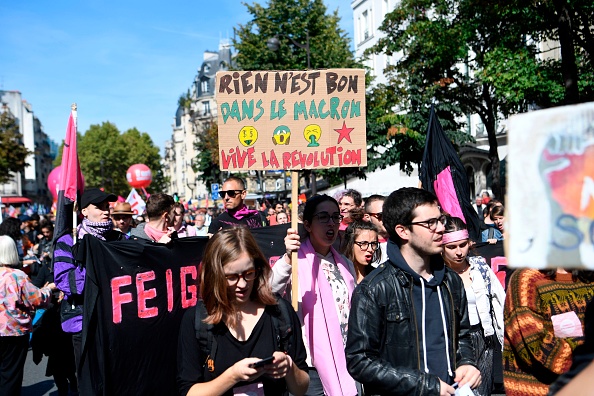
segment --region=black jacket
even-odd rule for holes
[[[395,264],[392,260],[404,260],[399,251],[397,257],[392,257],[367,276],[355,290],[352,297],[346,349],[347,368],[352,377],[364,385],[366,395],[439,395],[440,387],[439,378],[435,375],[425,373],[422,368],[422,337],[417,330],[417,321],[421,319],[416,317],[413,302],[413,277]],[[449,326],[448,333],[450,357],[452,373],[460,365],[476,365],[469,332],[470,328],[466,297],[461,277],[446,267],[441,287],[442,299],[444,303],[444,311],[448,318]]]

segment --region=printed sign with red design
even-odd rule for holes
[[[244,170],[290,170],[366,166],[367,160],[365,101],[365,74],[363,69],[328,69],[301,71],[226,71],[217,73],[216,98],[218,109],[219,160],[221,170],[229,171]]]
[[[558,267],[594,269],[594,102],[578,105],[561,107],[528,113],[512,117],[509,124],[508,191],[506,218],[509,229],[506,237],[509,265],[515,267]]]

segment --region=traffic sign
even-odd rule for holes
[[[219,199],[220,198],[219,193],[219,187],[220,187],[218,183],[212,183],[211,186],[211,191],[212,199],[215,200]]]

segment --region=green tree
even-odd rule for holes
[[[163,191],[166,183],[160,164],[161,159],[158,146],[156,147],[147,133],[143,133],[134,128],[127,130],[122,135],[114,123],[104,122],[100,125],[91,125],[87,131],[83,134],[78,133],[77,144],[80,166],[85,179],[85,186],[90,187],[103,187],[109,192],[126,197],[131,188],[126,179],[126,171],[131,165],[139,163],[147,165],[152,170],[153,180],[148,189],[152,191]],[[59,155],[55,161],[58,166],[61,162],[63,143]]]
[[[311,68],[317,69],[324,68],[355,67],[356,63],[350,48],[350,40],[345,31],[339,27],[340,19],[336,10],[331,14],[327,14],[327,9],[322,0],[270,0],[266,7],[256,3],[252,5],[245,4],[253,19],[244,25],[239,25],[237,32],[237,39],[233,42],[238,53],[236,59],[237,67],[243,70],[298,70],[307,68],[307,51],[295,43],[305,46],[309,43]],[[271,51],[267,45],[267,41],[274,38],[279,40],[277,51]]]
[[[206,124],[200,134],[200,138],[195,144],[195,149],[199,152],[193,169],[195,172],[199,172],[199,179],[206,185],[209,190],[212,183],[222,183],[222,178],[219,165],[218,146],[218,125],[216,121]]]
[[[19,128],[14,117],[6,108],[0,114],[0,183],[5,183],[11,180],[12,177],[11,172],[22,172],[27,165],[26,158],[31,153],[27,150],[22,141],[22,136],[19,131]]]
[[[536,59],[539,50],[535,42],[526,40],[527,33],[538,25],[534,11],[529,9],[531,3],[522,8],[503,5],[496,1],[404,0],[386,17],[380,29],[386,34],[372,49],[371,53],[383,53],[400,57],[396,64],[385,69],[390,80],[388,86],[378,87],[373,94],[384,96],[370,101],[383,103],[384,109],[397,109],[388,115],[372,108],[368,114],[373,134],[371,140],[375,142],[387,137],[386,147],[395,147],[399,153],[390,158],[406,162],[404,149],[410,143],[415,154],[414,163],[420,160],[419,144],[425,132],[430,104],[434,102],[444,128],[454,142],[461,143],[469,139],[465,122],[467,115],[478,114],[487,133],[493,180],[492,187],[496,195],[501,196],[500,170],[496,136],[501,118],[526,110],[532,103],[555,103],[559,98],[558,82],[546,63]],[[389,134],[391,128],[405,133]],[[386,88],[392,92],[383,93]]]

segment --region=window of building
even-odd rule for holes
[[[204,101],[202,102],[203,108],[203,114],[205,114],[206,115],[211,113],[210,106],[210,101]]]
[[[203,93],[207,93],[209,89],[209,87],[208,80],[203,80],[201,83],[201,92]]]
[[[367,40],[370,36],[370,34],[369,14],[367,10],[362,13],[361,22],[361,27],[362,37],[361,41],[363,41]]]

